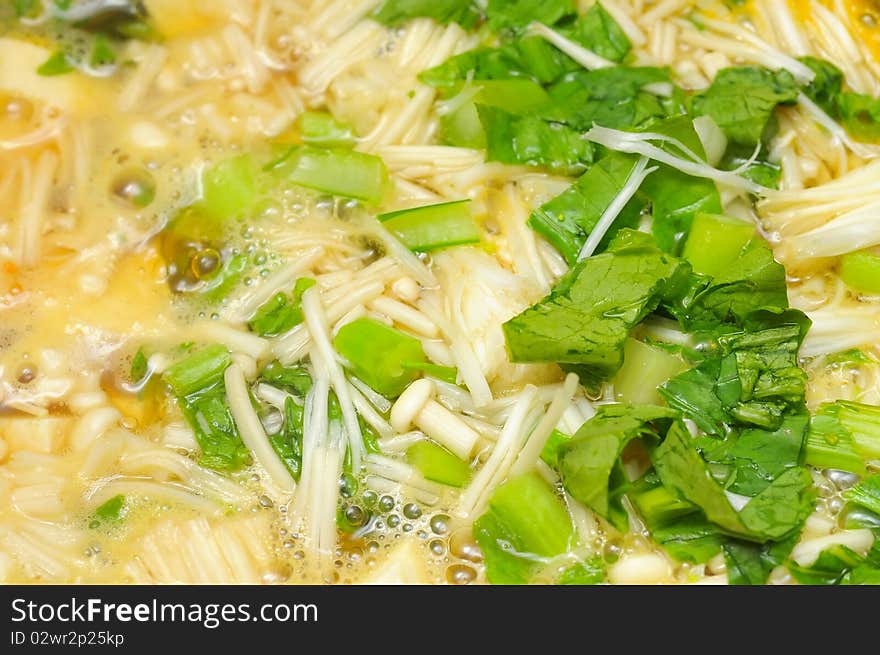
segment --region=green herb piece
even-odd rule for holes
[[[609,489],[615,469],[619,464],[621,454],[628,443],[634,439],[649,437],[659,440],[659,436],[668,427],[670,420],[678,414],[667,408],[652,406],[615,405],[600,405],[596,415],[585,423],[571,438],[560,445],[558,455],[558,468],[565,488],[572,496],[605,518],[612,519],[612,504],[620,501],[611,497]]]
[[[583,380],[594,381],[609,379],[623,363],[623,350],[629,331],[655,308],[670,286],[676,285],[681,269],[681,263],[650,244],[639,243],[634,234],[624,230],[627,234],[621,242],[632,236],[634,243],[589,258],[575,265],[544,300],[503,324],[503,330],[512,362],[552,362],[577,365]]]
[[[303,399],[308,392],[312,385],[312,379],[306,368],[299,366],[294,366],[286,367],[276,360],[270,363],[264,368],[260,374],[260,379],[264,382],[295,394]]]
[[[418,207],[381,214],[377,217],[389,231],[411,250],[424,252],[446,247],[480,242],[481,234],[470,212],[470,200],[461,200]]]
[[[225,371],[232,362],[231,355],[224,345],[210,345],[192,354],[168,368],[163,374],[163,380],[170,385],[176,396],[183,397],[188,396],[201,390],[212,386],[221,381]]]
[[[410,368],[404,368],[403,364],[427,360],[419,340],[385,324],[373,319],[361,318],[344,325],[337,334],[333,343],[340,355],[344,357],[353,374],[379,393],[389,398],[394,398],[400,395],[407,386],[418,377],[418,373]]]
[[[478,8],[473,0],[386,0],[373,12],[372,17],[380,23],[391,26],[397,26],[415,17],[430,17],[442,24],[456,22],[467,28],[472,27],[479,18]]]
[[[744,248],[755,237],[755,226],[744,221],[720,215],[699,213],[694,218],[682,255],[691,265],[696,273],[715,277],[721,275],[742,256]]]
[[[259,307],[257,311],[248,323],[251,330],[264,337],[270,337],[285,333],[304,320],[301,305],[302,296],[305,291],[315,285],[315,280],[311,278],[301,278],[296,281],[292,296],[280,292],[276,294]]]
[[[219,222],[234,218],[246,212],[255,204],[258,195],[256,175],[257,168],[252,156],[247,153],[217,163],[205,170],[202,176],[202,197],[198,205],[202,213],[209,218]]]
[[[407,462],[419,470],[425,479],[454,487],[462,487],[470,480],[471,472],[468,463],[441,446],[427,440],[423,440],[414,444],[407,449],[406,456]]]
[[[59,50],[55,52],[42,64],[37,69],[37,74],[44,76],[56,76],[72,72],[74,68],[64,51]]]
[[[352,127],[337,120],[330,113],[324,112],[307,111],[300,114],[296,123],[302,137],[303,142],[310,145],[328,147],[350,147],[356,143],[357,138]]]
[[[488,0],[485,10],[489,27],[496,32],[505,30],[517,32],[523,30],[533,22],[540,22],[549,25],[553,25],[562,19],[576,14],[576,8],[573,0]]]
[[[637,161],[635,156],[612,152],[602,158],[565,191],[535,210],[528,219],[528,225],[548,240],[562,255],[570,265],[575,263],[583,245],[605,211],[626,183]],[[620,228],[637,226],[641,212],[645,205],[645,200],[634,197],[624,207],[599,245],[597,252],[603,251]]]
[[[311,146],[295,146],[281,160],[270,165],[269,169],[279,176],[295,184],[334,195],[362,200],[371,204],[378,204],[385,195],[389,184],[388,172],[381,159],[373,155],[341,148],[318,148]]]
[[[841,279],[849,286],[859,292],[870,294],[880,294],[880,256],[870,251],[859,251],[846,254],[841,257],[839,273]]]
[[[777,105],[795,103],[799,92],[798,84],[791,73],[784,69],[773,71],[763,68],[746,66],[726,68],[719,71],[710,87],[692,99],[692,108],[695,115],[709,115],[724,132],[732,143],[752,147],[766,140],[775,128],[773,113]]]
[[[299,481],[302,467],[302,449],[304,410],[292,397],[286,397],[284,405],[282,429],[277,433],[269,436],[270,445],[282,461],[295,481]]]
[[[508,480],[498,487],[489,501],[489,510],[474,523],[473,533],[483,553],[487,569],[487,577],[492,584],[525,584],[536,574],[548,559],[566,552],[573,544],[575,536],[574,527],[563,503],[546,482],[535,473],[529,473]]]

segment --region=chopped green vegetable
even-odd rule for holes
[[[236,470],[250,461],[250,453],[242,441],[226,401],[225,387],[223,376],[226,369],[232,362],[231,353],[222,345],[212,345],[195,352],[167,369],[163,374],[163,379],[175,394],[184,416],[192,428],[202,452],[200,462],[203,466],[223,470]]]
[[[880,256],[870,251],[859,251],[846,254],[841,257],[839,273],[842,280],[850,287],[860,292],[870,294],[880,294]]]
[[[834,417],[851,434],[857,451],[866,459],[880,459],[880,407],[852,401],[839,400],[821,406],[818,413],[822,415]]]
[[[297,119],[297,125],[301,134],[303,142],[310,145],[329,147],[344,147],[353,146],[357,139],[352,127],[337,120],[330,113],[324,112],[307,111],[302,113]]]
[[[663,402],[657,388],[684,369],[684,364],[680,357],[665,350],[628,337],[625,344],[623,365],[612,380],[615,396],[618,401],[634,404],[658,404]]]
[[[454,367],[450,367],[424,362],[402,362],[401,365],[405,370],[413,370],[418,371],[425,375],[430,376],[445,382],[452,384],[456,384],[458,376],[458,370]]]
[[[782,565],[799,539],[799,533],[796,532],[782,540],[759,544],[738,539],[726,539],[722,545],[728,576],[728,585],[761,585],[765,584],[771,571],[778,566]]]
[[[251,155],[243,154],[217,163],[205,170],[202,176],[202,197],[198,205],[204,215],[216,221],[224,221],[241,215],[249,210],[256,202],[258,194],[256,177],[258,169]]]
[[[112,65],[116,63],[116,54],[107,37],[102,34],[97,34],[93,42],[90,60],[90,65],[94,68],[99,68]]]
[[[798,85],[792,74],[784,69],[774,71],[757,67],[733,67],[720,70],[710,87],[692,99],[692,108],[695,115],[709,115],[724,132],[732,143],[752,147],[766,140],[774,129],[773,112],[777,105],[796,102],[799,91]]]
[[[677,422],[673,424],[662,444],[652,452],[652,461],[664,485],[676,489],[688,500],[700,507],[709,519],[727,533],[761,543],[786,537],[799,528],[812,510],[811,477],[808,471],[801,467],[788,468],[760,492],[749,500],[739,512],[733,508],[723,489],[715,479],[695,446],[693,438],[682,424]]]
[[[407,386],[418,377],[418,372],[404,367],[403,363],[427,361],[419,340],[385,324],[373,319],[361,318],[344,325],[337,334],[333,342],[335,348],[346,361],[353,374],[379,393],[389,398],[397,398]]]
[[[555,583],[559,585],[576,585],[580,586],[602,584],[605,580],[606,576],[604,563],[601,557],[596,556],[587,560],[580,562],[565,569]]]
[[[588,71],[580,70],[567,75],[547,89],[554,103],[544,117],[567,124],[577,130],[588,130],[595,124],[614,129],[636,129],[646,126],[651,120],[684,113],[684,107],[671,99],[658,96],[645,90],[646,86],[659,83],[673,87],[668,70],[648,67],[611,67]]]
[[[709,179],[692,176],[665,164],[657,163],[657,170],[646,178],[639,189],[640,194],[648,198],[651,203],[652,222],[651,229],[661,249],[674,254],[679,254],[691,228],[695,216],[700,213],[719,213],[722,209],[720,196],[714,182]],[[652,121],[642,129],[648,132],[667,136],[682,144],[698,157],[705,158],[705,151],[690,116],[679,115],[661,120]],[[660,141],[659,147],[672,155],[690,157],[673,144]]]
[[[859,555],[847,547],[838,545],[822,551],[816,561],[808,566],[802,566],[792,561],[787,564],[788,569],[800,584],[813,585],[834,585],[839,583],[845,572],[859,564],[863,560]]]
[[[574,527],[564,505],[547,483],[535,473],[528,473],[508,480],[498,487],[489,501],[489,510],[474,522],[473,533],[483,553],[489,581],[493,584],[525,584],[536,574],[548,559],[566,552],[573,544],[575,536]]]
[[[65,74],[73,71],[74,67],[69,60],[65,52],[60,50],[55,52],[42,64],[37,69],[37,74],[44,76],[55,76]]]
[[[470,212],[470,200],[462,200],[418,207],[381,214],[377,217],[390,232],[399,238],[402,243],[414,251],[428,251],[451,246],[480,242],[480,232]]]
[[[608,60],[616,62],[622,62],[631,49],[632,45],[629,39],[615,20],[602,6],[600,2],[596,2],[587,12],[580,16],[571,26],[558,30],[564,35],[587,49]]]
[[[842,497],[849,502],[854,503],[875,514],[880,516],[880,474],[874,474],[864,479],[858,484],[843,492]]]
[[[844,79],[842,71],[833,64],[828,61],[809,56],[798,58],[803,63],[809,67],[815,74],[814,78],[804,89],[804,93],[830,116],[837,115],[836,101],[841,92]]]
[[[573,0],[488,0],[485,10],[489,27],[495,31],[509,30],[519,31],[524,29],[533,22],[540,22],[551,26],[563,18],[577,14]]]
[[[571,495],[605,518],[612,519],[612,510],[616,509],[619,517],[623,509],[613,506],[620,498],[613,498],[608,487],[614,483],[613,475],[619,466],[620,457],[627,444],[634,439],[649,437],[659,440],[659,436],[668,426],[670,420],[676,416],[676,412],[663,407],[618,405],[600,405],[596,415],[585,423],[571,438],[560,445],[558,455],[558,468],[565,488]]]
[[[414,444],[407,449],[406,456],[407,461],[421,472],[425,479],[454,487],[463,487],[470,478],[471,472],[467,462],[459,458],[443,447],[427,440],[423,440]]]
[[[183,398],[222,381],[225,370],[232,362],[231,355],[224,345],[210,345],[192,354],[168,368],[163,374],[163,380],[170,385],[175,395]]]
[[[302,448],[304,409],[291,397],[286,397],[284,405],[282,429],[277,433],[269,436],[269,441],[273,449],[289,471],[294,480],[299,481],[302,467]]]
[[[277,175],[295,184],[334,195],[362,200],[371,204],[378,204],[385,195],[388,188],[389,181],[387,169],[381,159],[373,155],[342,148],[318,148],[306,145],[293,147],[281,160],[270,165],[270,169]]]
[[[260,375],[261,380],[271,385],[288,391],[304,398],[308,392],[312,385],[312,379],[305,367],[297,366],[284,367],[279,361],[272,361],[262,371]]]
[[[372,17],[377,21],[386,25],[395,26],[417,17],[430,17],[442,24],[456,22],[467,28],[473,26],[479,17],[477,6],[473,0],[386,0],[373,12]]]
[[[302,294],[316,283],[313,278],[299,278],[295,284],[292,297],[280,292],[274,295],[261,306],[248,323],[249,328],[261,336],[270,337],[285,333],[304,320],[301,307]]]
[[[744,221],[720,215],[699,213],[694,218],[682,255],[692,266],[696,273],[715,277],[721,275],[740,258],[745,247],[755,235],[755,226]]]
[[[637,162],[637,158],[629,155],[613,152],[602,158],[565,191],[531,213],[527,224],[553,244],[571,266],[575,263],[583,245],[605,211],[624,186]],[[645,202],[637,197],[628,202],[618,216],[598,247],[597,252],[604,250],[617,231],[624,227],[636,227]]]
[[[130,378],[131,382],[136,383],[144,379],[148,373],[148,361],[142,345],[133,357],[130,369]]]
[[[840,121],[850,134],[858,139],[871,142],[877,142],[880,138],[880,99],[876,99],[869,96],[852,92],[844,92],[837,97],[837,109]]]
[[[120,494],[111,498],[95,509],[93,513],[93,520],[99,524],[104,523],[117,523],[125,518],[128,509],[125,496]]]
[[[566,175],[573,175],[583,172],[593,160],[594,152],[593,145],[582,138],[580,132],[560,123],[550,122],[536,116],[518,116],[503,109],[481,105],[476,105],[485,136],[488,159],[505,163],[545,167],[554,172]]]
[[[619,369],[623,361],[623,350],[629,331],[656,307],[669,287],[676,285],[682,264],[649,243],[636,242],[589,258],[575,265],[559,282],[548,297],[502,325],[511,360],[515,362],[552,362],[577,365],[583,381],[596,381],[608,379]],[[625,230],[627,238],[636,234]]]
[[[851,432],[834,416],[821,411],[812,417],[805,447],[805,463],[818,468],[827,468],[852,472],[861,475],[865,474],[865,465],[863,457],[858,453]]]

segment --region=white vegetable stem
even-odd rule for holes
[[[648,142],[655,136],[612,129],[594,125],[584,136],[587,140],[604,146],[611,150],[641,155],[668,165],[692,176],[711,179],[721,184],[755,194],[764,195],[768,189],[731,171],[723,171],[715,168],[702,161],[691,161],[671,154]]]
[[[542,37],[589,71],[593,70],[616,66],[614,62],[608,60],[572,41],[540,22],[534,22],[528,27],[527,34]]]
[[[292,494],[296,486],[291,475],[272,447],[258,417],[251,404],[244,375],[239,365],[233,363],[226,370],[224,376],[227,398],[233,418],[243,441],[272,480],[282,490]]]
[[[657,167],[647,168],[648,158],[643,156],[638,161],[632,170],[625,184],[621,190],[605,210],[583,246],[578,256],[578,261],[582,261],[592,255],[620,213],[636,193],[641,185],[649,174],[657,170]]]

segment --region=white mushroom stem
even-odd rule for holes
[[[420,379],[412,383],[397,400],[391,410],[390,420],[392,426],[397,433],[404,433],[413,425],[462,459],[469,459],[479,439],[479,435],[460,418],[432,399],[437,388],[430,379]]]

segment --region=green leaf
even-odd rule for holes
[[[261,336],[270,337],[285,333],[297,325],[303,322],[304,318],[301,307],[302,294],[316,283],[313,278],[300,278],[296,281],[292,297],[281,292],[277,293],[259,307],[257,311],[248,323],[249,328]]]
[[[851,92],[843,92],[837,98],[837,113],[842,124],[853,137],[860,140],[872,142],[880,141],[880,99],[875,99],[870,96]]]
[[[564,505],[551,487],[537,473],[528,473],[506,481],[495,490],[489,502],[489,510],[474,522],[473,533],[483,553],[488,579],[491,584],[526,584],[551,558],[568,551],[575,539],[574,527]]]
[[[268,364],[263,370],[260,375],[260,379],[270,385],[275,386],[292,393],[300,397],[304,398],[308,392],[312,385],[312,379],[306,368],[301,366],[294,366],[286,367],[276,360]]]
[[[588,130],[595,124],[616,129],[635,129],[643,127],[651,120],[684,113],[684,108],[644,90],[647,85],[661,83],[672,85],[668,70],[648,67],[611,67],[588,71],[581,70],[568,74],[547,89],[553,101],[552,108],[543,114],[545,118],[565,123],[578,130]]]
[[[388,190],[389,182],[388,172],[381,158],[365,153],[344,148],[321,148],[305,145],[293,147],[279,160],[270,164],[267,169],[282,179],[297,185],[334,195],[361,200],[374,205],[380,203]]]
[[[102,523],[117,523],[123,520],[128,512],[128,508],[125,496],[120,494],[111,498],[95,509],[92,515],[95,522]]]
[[[844,545],[835,545],[821,552],[815,562],[807,566],[800,565],[793,561],[787,562],[787,568],[801,585],[835,585],[840,583],[844,576],[864,562],[865,558]]]
[[[215,344],[206,347],[192,354],[171,366],[163,374],[163,380],[169,384],[175,394],[179,397],[185,397],[210,387],[222,381],[225,370],[232,362],[231,354],[225,346]]]
[[[613,375],[622,365],[624,345],[630,330],[656,308],[665,292],[681,269],[681,263],[650,245],[635,244],[591,257],[575,265],[559,282],[548,297],[502,325],[511,362],[551,362],[578,365],[585,378],[604,380]]]
[[[637,161],[634,156],[613,152],[602,158],[565,191],[531,213],[527,224],[554,245],[570,265],[574,264],[583,245],[604,212],[625,185]],[[624,227],[636,228],[645,201],[634,197],[624,207],[599,245],[597,252],[603,251],[617,232]]]
[[[562,34],[600,56],[608,60],[616,62],[622,62],[631,49],[632,45],[629,39],[614,19],[602,6],[600,2],[596,2],[586,13],[582,15],[569,27],[559,30]]]
[[[130,379],[132,383],[136,383],[144,379],[148,373],[148,361],[142,345],[133,357],[130,369]]]
[[[296,403],[292,397],[286,397],[284,405],[282,429],[277,433],[269,436],[270,445],[287,468],[294,480],[299,481],[302,467],[302,449],[304,410],[302,406]]]
[[[842,71],[836,66],[828,61],[809,56],[799,57],[800,62],[808,66],[815,74],[814,79],[804,88],[803,92],[829,115],[833,117],[837,115],[837,98],[841,92],[844,79]]]
[[[723,323],[741,324],[751,314],[760,310],[780,311],[788,308],[785,268],[775,260],[771,249],[763,239],[755,238],[747,245],[738,258],[715,277],[699,276],[694,278],[691,290],[682,297],[677,305],[670,306],[670,310],[688,331],[712,329]]]
[[[565,17],[575,15],[576,11],[575,3],[571,0],[489,0],[485,10],[489,27],[495,31],[520,31],[524,29],[531,23],[536,21],[551,26]]]
[[[728,576],[728,585],[765,585],[771,571],[778,566],[782,565],[799,539],[800,534],[796,532],[790,536],[780,541],[772,541],[762,544],[731,538],[726,539],[722,544]]]
[[[510,164],[546,167],[552,172],[564,175],[575,175],[581,173],[593,162],[594,149],[591,143],[583,139],[580,132],[572,129],[563,124],[551,122],[535,116],[518,116],[502,109],[483,105],[476,105],[485,136],[488,160]]]
[[[221,381],[211,387],[177,399],[185,417],[193,430],[201,452],[199,463],[205,467],[220,470],[237,470],[249,463],[251,459],[250,453],[241,438],[226,401],[225,385]]]
[[[733,67],[719,70],[710,88],[692,98],[692,110],[695,115],[710,115],[732,143],[752,147],[764,141],[772,127],[773,112],[778,104],[795,103],[799,90],[798,85],[791,73],[784,69],[773,71],[757,67]]]
[[[585,423],[571,438],[560,445],[558,456],[558,467],[565,488],[572,496],[606,518],[610,516],[610,505],[609,484],[614,467],[618,464],[622,451],[631,440],[646,437],[659,438],[659,434],[668,424],[670,419],[676,416],[676,412],[663,407],[619,405],[600,405],[596,415]]]
[[[416,17],[429,17],[442,24],[456,22],[467,28],[473,26],[479,18],[478,8],[474,0],[385,0],[372,14],[373,19],[385,25],[396,26]]]
[[[95,68],[99,68],[112,65],[116,63],[116,54],[107,37],[102,34],[97,34],[93,40],[90,62],[91,67]]]
[[[74,67],[70,62],[64,51],[60,50],[55,52],[42,64],[37,69],[37,74],[44,76],[55,76],[65,74],[73,71]]]
[[[772,481],[768,486],[746,503],[740,512],[734,510],[722,487],[715,479],[695,446],[695,440],[681,423],[674,423],[662,444],[652,452],[652,461],[664,485],[677,490],[687,499],[701,508],[708,519],[729,534],[760,542],[781,539],[799,528],[812,510],[812,497],[809,491],[812,485],[812,478],[806,469],[799,467],[787,469]]]
[[[344,325],[339,331],[333,341],[334,346],[341,356],[345,358],[346,364],[356,376],[377,392],[389,398],[397,398],[407,386],[418,377],[418,372],[410,368],[404,368],[403,363],[427,361],[420,341],[413,337],[373,319],[361,318]]]
[[[875,514],[880,515],[880,474],[874,474],[864,479],[858,484],[843,492],[842,497],[847,501],[860,506]]]
[[[580,586],[602,584],[605,580],[606,576],[604,563],[601,557],[595,556],[571,566],[564,570],[555,583],[561,585],[576,585]]]
[[[198,204],[200,211],[208,217],[218,222],[222,222],[242,215],[252,208],[258,198],[257,181],[257,167],[252,156],[247,153],[218,162],[203,172],[202,179],[202,197]]]
[[[406,453],[407,462],[417,468],[425,478],[425,479],[455,487],[463,487],[470,478],[471,472],[468,463],[441,446],[431,441],[421,440],[409,447]]]
[[[657,164],[658,170],[647,177],[640,188],[640,193],[650,199],[653,219],[651,228],[660,249],[679,255],[690,231],[695,215],[702,213],[718,214],[722,211],[721,199],[714,182],[710,179],[695,177],[664,164]],[[674,116],[670,118],[651,122],[644,130],[665,135],[677,140],[699,157],[705,157],[705,152],[690,116]],[[682,155],[675,146],[662,142],[661,149],[675,155]]]

